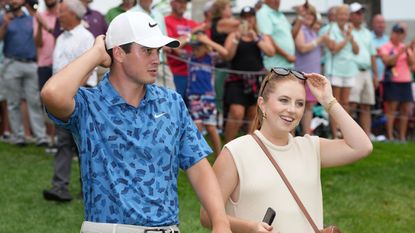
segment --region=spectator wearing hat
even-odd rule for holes
[[[45,84],[41,94],[50,116],[56,124],[66,128],[72,132],[80,153],[83,194],[85,212],[81,232],[116,232],[120,233],[153,232],[179,233],[177,180],[180,168],[185,170],[201,202],[211,219],[214,233],[231,233],[229,223],[224,210],[224,205],[216,178],[206,157],[211,151],[208,145],[191,120],[183,100],[176,92],[154,85],[157,75],[160,48],[167,46],[175,48],[179,46],[179,41],[163,35],[156,21],[146,14],[138,12],[127,12],[119,15],[110,24],[106,36],[99,36],[91,49],[64,68]],[[87,75],[99,64],[110,66],[110,71],[96,87],[88,89],[81,87]]]
[[[105,19],[107,23],[110,23],[114,18],[120,14],[125,12],[132,8],[135,4],[136,6],[136,0],[122,0],[122,3],[115,7],[108,10],[108,11],[105,15]]]
[[[316,31],[313,28],[317,22],[317,12],[314,6],[309,3],[306,7],[304,6],[302,25],[295,39],[296,53],[295,69],[307,73],[321,73],[321,67],[320,63],[321,57],[321,45],[329,43],[329,38],[327,33],[320,36],[318,36]],[[312,94],[306,83],[306,105],[304,115],[302,121],[302,134],[311,134],[311,122],[313,115],[312,109],[317,100]]]
[[[187,8],[188,0],[171,0],[170,4],[172,9],[171,14],[165,17],[166,28],[168,36],[178,39],[181,43],[180,47],[171,51],[171,56],[167,56],[167,61],[173,74],[176,90],[185,100],[186,96],[186,92],[188,73],[188,68],[187,63],[181,60],[189,58],[191,53],[191,47],[187,44],[190,40],[192,30],[199,24],[192,20],[185,18],[184,14]]]
[[[160,51],[160,64],[158,67],[158,75],[156,80],[156,84],[173,90],[177,90],[174,83],[172,71],[167,63],[166,53],[171,52],[171,48],[165,47]],[[152,7],[153,0],[138,0],[136,5],[128,11],[146,13],[156,21],[161,30],[164,35],[167,35],[167,32],[164,17],[158,10]]]
[[[344,4],[336,7],[336,21],[331,28],[329,36],[331,41],[328,46],[332,54],[331,56],[330,67],[326,67],[331,84],[333,87],[333,93],[335,97],[343,107],[344,109],[349,110],[349,98],[351,89],[355,84],[355,76],[358,72],[357,64],[354,61],[354,55],[359,53],[359,48],[352,34],[352,25],[348,22],[350,14],[348,5]],[[335,121],[331,118],[330,119],[331,130],[333,138],[339,137],[337,126]]]
[[[230,68],[235,73],[230,73],[225,83],[225,90],[224,99],[225,109],[227,112],[225,126],[225,142],[228,142],[237,137],[240,129],[243,124],[244,120],[248,121],[248,128],[250,128],[256,110],[255,106],[262,72],[265,71],[262,59],[262,53],[271,56],[275,53],[270,37],[259,33],[257,29],[257,24],[255,14],[255,9],[252,7],[243,7],[240,14],[241,23],[238,31],[230,33],[226,39],[225,46],[228,52],[226,59],[230,61]]]
[[[383,89],[383,98],[387,120],[386,128],[388,140],[395,140],[394,131],[395,118],[399,120],[399,127],[398,140],[404,142],[406,141],[408,123],[408,119],[412,105],[413,99],[411,84],[412,80],[410,67],[414,64],[414,53],[412,48],[404,44],[403,42],[406,36],[407,26],[402,23],[397,23],[392,27],[392,31],[390,37],[390,41],[380,48],[380,55],[385,65],[385,69],[383,75],[382,85]],[[396,110],[398,110],[399,105],[399,111],[396,115]]]
[[[350,6],[350,20],[353,25],[353,35],[359,48],[359,53],[355,56],[354,60],[357,64],[359,70],[355,77],[355,85],[352,87],[350,95],[350,112],[353,113],[358,109],[359,123],[367,135],[370,136],[371,132],[371,108],[375,103],[375,90],[379,85],[376,62],[376,50],[372,40],[372,36],[370,32],[364,24],[364,14],[366,8],[359,3],[354,2]]]

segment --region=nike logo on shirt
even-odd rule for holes
[[[161,112],[163,113],[155,114],[154,115],[155,120],[156,119],[161,117],[162,116],[166,114],[166,112]]]
[[[158,23],[153,24],[149,23],[149,27],[152,28],[158,25],[156,24]]]

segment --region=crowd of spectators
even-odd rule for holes
[[[184,16],[188,0],[171,0],[171,14],[163,15],[154,8],[152,0],[123,0],[121,4],[112,8],[104,15],[88,7],[92,0],[79,0],[86,9],[84,14],[77,14],[71,1],[63,1],[72,10],[66,11],[58,0],[45,0],[46,9],[40,12],[30,6],[23,0],[1,0],[0,35],[2,50],[0,81],[0,134],[2,139],[18,146],[34,143],[40,146],[48,146],[54,154],[57,149],[56,130],[42,109],[39,91],[52,74],[79,55],[76,51],[92,46],[89,40],[62,45],[62,41],[69,41],[76,29],[65,24],[73,15],[81,21],[80,27],[87,29],[95,37],[106,32],[108,23],[119,14],[126,11],[136,11],[145,12],[153,18],[165,34],[182,42],[179,48],[163,48],[160,53],[161,63],[156,84],[175,90],[183,97],[195,122],[201,131],[206,130],[213,142],[215,155],[220,150],[221,142],[218,135],[223,131],[225,143],[250,127],[254,114],[258,88],[264,74],[274,67],[294,69],[308,73],[322,73],[329,79],[333,87],[334,95],[341,104],[359,123],[368,135],[375,139],[376,134],[386,134],[386,140],[404,142],[408,140],[408,128],[413,127],[413,107],[412,74],[415,69],[413,48],[415,43],[404,44],[408,29],[406,23],[396,22],[389,33],[385,31],[385,21],[382,15],[375,15],[370,23],[365,21],[366,7],[358,3],[339,5],[329,9],[326,22],[314,6],[308,3],[294,7],[297,16],[291,21],[280,9],[280,0],[264,0],[253,6],[247,6],[233,15],[230,0],[208,0],[203,7],[204,21],[197,22]],[[316,134],[316,126],[312,121],[316,114],[316,100],[308,90],[304,117],[298,134]],[[85,82],[85,86],[95,86],[106,71],[97,67],[98,74],[94,74]],[[330,120],[330,134],[333,138],[342,137],[334,121]],[[382,130],[373,131],[374,120],[382,122]]]

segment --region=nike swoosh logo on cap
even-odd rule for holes
[[[158,25],[156,24],[158,23],[153,24],[149,23],[149,27],[152,28]]]

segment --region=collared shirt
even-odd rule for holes
[[[93,10],[88,7],[85,16],[83,17],[83,21],[85,28],[89,30],[94,36],[95,38],[100,35],[105,35],[107,31],[108,26],[103,15],[97,11]]]
[[[378,49],[379,51],[380,47],[381,47],[389,41],[389,37],[385,34],[381,34],[383,35],[381,37],[377,37],[375,33],[372,30],[372,37],[373,43],[377,51]],[[383,76],[383,73],[385,68],[384,64],[381,58],[379,56],[376,58],[377,66],[378,77],[380,80]]]
[[[55,39],[53,35],[54,34],[49,33],[46,29],[42,27],[42,40],[43,44],[42,47],[37,47],[37,56],[38,66],[42,67],[47,66],[51,66],[53,63],[53,52],[55,45]],[[49,11],[47,11],[40,13],[40,14],[43,20],[47,25],[47,27],[53,29],[57,20],[57,16],[56,14]],[[34,36],[35,39],[38,29],[38,24],[37,20],[33,20]]]
[[[129,10],[129,11],[136,12],[140,12],[148,14],[150,17],[156,21],[163,34],[163,35],[167,35],[167,32],[164,17],[159,11],[153,9],[152,8],[150,12],[148,12],[142,8],[139,4],[136,4],[136,5]],[[161,63],[165,63],[166,61],[166,57],[164,52],[162,51],[160,51],[160,61]]]
[[[106,22],[109,24],[114,18],[120,14],[125,12],[125,11],[120,4],[119,6],[112,8],[106,13],[105,18]]]
[[[328,72],[329,76],[342,77],[344,78],[353,77],[358,73],[358,66],[354,60],[355,56],[352,50],[351,42],[348,42],[342,49],[335,54],[332,54],[331,59],[332,59],[331,63],[331,67],[329,67]],[[334,23],[329,34],[331,39],[338,43],[345,40],[345,38],[339,27],[337,23]]]
[[[360,69],[364,69],[366,70],[371,68],[371,57],[376,55],[376,50],[372,40],[372,37],[370,32],[365,26],[361,25],[360,29],[354,28],[352,32],[354,38],[356,42],[359,47],[359,53],[354,57],[355,61]]]
[[[265,3],[261,8],[256,14],[257,20],[257,26],[260,32],[264,34],[270,35],[277,45],[287,53],[291,55],[295,55],[295,46],[291,31],[292,27],[283,13],[279,11],[275,10],[271,8]],[[271,57],[264,56],[263,60],[265,68],[269,70],[276,66],[280,67],[289,68],[294,68],[294,63],[288,62],[285,58],[278,54]]]
[[[53,73],[60,71],[64,67],[79,57],[89,49],[93,46],[94,40],[93,35],[80,24],[69,31],[65,31],[57,38],[56,42],[56,46],[53,55],[53,61],[54,59],[53,68]],[[94,70],[87,81],[87,85],[92,86],[96,86],[98,81],[96,72]]]
[[[85,220],[94,222],[127,224],[147,226],[164,226],[178,224],[178,204],[177,181],[179,168],[186,170],[212,152],[208,145],[192,121],[182,98],[174,91],[151,84],[145,85],[146,92],[138,107],[131,106],[122,98],[109,81],[109,73],[95,88],[80,88],[75,97],[75,108],[69,120],[65,123],[48,114],[57,124],[70,130],[78,147],[81,161],[81,172],[83,184]]]
[[[7,30],[4,39],[4,49],[3,49],[5,57],[21,59],[30,59],[34,61],[36,60],[36,49],[33,36],[33,17],[25,13],[21,16],[14,17],[7,26]],[[2,24],[4,19],[2,14],[0,17],[0,24]]]

